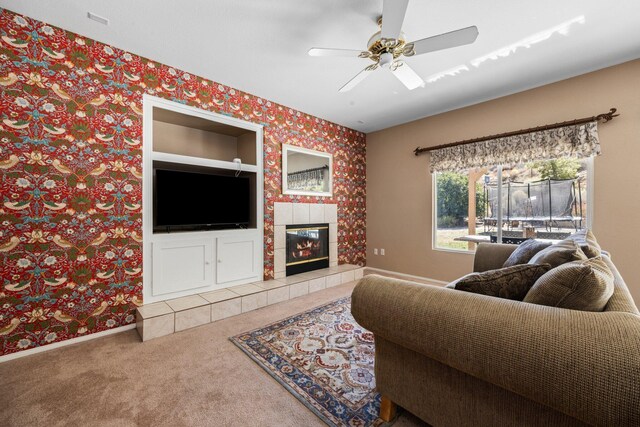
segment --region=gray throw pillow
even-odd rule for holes
[[[554,268],[565,263],[575,261],[588,259],[587,258],[580,248],[575,242],[568,240],[563,240],[544,249],[537,253],[529,260],[528,264],[550,264],[552,268]]]
[[[551,270],[538,279],[526,296],[524,302],[562,308],[587,311],[603,311],[614,291],[614,275],[600,256],[589,259],[567,263]]]
[[[563,240],[570,240],[575,242],[579,245],[581,249],[588,258],[592,258],[601,255],[601,248],[596,239],[595,236],[590,229],[582,229],[573,234]]]
[[[453,285],[455,289],[475,293],[507,299],[522,301],[533,284],[552,267],[548,265],[538,265],[522,264],[504,268],[469,274],[453,282],[448,286]]]
[[[528,239],[521,243],[508,258],[503,265],[503,267],[507,267],[515,265],[528,263],[533,256],[542,250],[550,246],[551,243],[533,239]]]

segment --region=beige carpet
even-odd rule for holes
[[[317,417],[229,341],[227,337],[256,328],[350,294],[354,286],[353,282],[221,321],[142,343],[134,330],[18,359],[0,364],[0,426],[232,426],[324,426]],[[424,425],[405,411],[393,427]]]

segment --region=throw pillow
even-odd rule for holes
[[[452,283],[456,289],[474,293],[515,300],[522,301],[533,284],[552,267],[548,265],[537,265],[521,264],[505,268],[476,273],[472,273],[465,276]]]
[[[571,240],[575,242],[579,245],[581,249],[588,258],[592,258],[601,255],[601,248],[596,239],[595,236],[590,229],[582,229],[566,238],[565,240]]]
[[[614,278],[613,274],[602,258],[601,256],[585,260],[569,262],[549,271],[538,279],[526,296],[524,302],[569,309],[589,311],[602,311],[613,294],[614,290]]]
[[[503,265],[503,267],[509,267],[515,265],[528,263],[533,256],[542,250],[551,245],[551,243],[533,239],[528,239],[523,242],[514,250],[506,261]]]
[[[568,240],[563,240],[544,249],[537,253],[529,260],[528,264],[550,264],[552,268],[554,268],[565,263],[574,261],[587,259],[587,258],[575,242]]]

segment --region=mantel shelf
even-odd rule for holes
[[[227,161],[202,158],[168,153],[154,151],[152,154],[152,160],[165,162],[186,164],[200,166],[231,170],[237,170],[238,166],[236,163]],[[257,173],[259,168],[255,165],[247,164],[242,163],[242,171],[247,172],[252,172]]]

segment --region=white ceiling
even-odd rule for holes
[[[42,0],[38,1],[0,0],[3,7],[279,103],[364,132],[369,132],[528,89],[640,57],[640,0],[538,0],[532,1],[410,0],[403,29],[408,40],[415,40],[472,25],[479,28],[479,36],[475,44],[406,59],[408,64],[426,81],[445,71],[463,67],[459,73],[443,77],[410,92],[386,70],[379,70],[349,93],[337,93],[340,87],[371,62],[367,59],[308,57],[306,51],[312,47],[366,49],[367,40],[378,29],[375,20],[382,12],[382,0],[241,0],[162,0]],[[110,19],[108,27],[88,19],[88,11]],[[480,62],[475,61],[501,49],[500,54]]]

